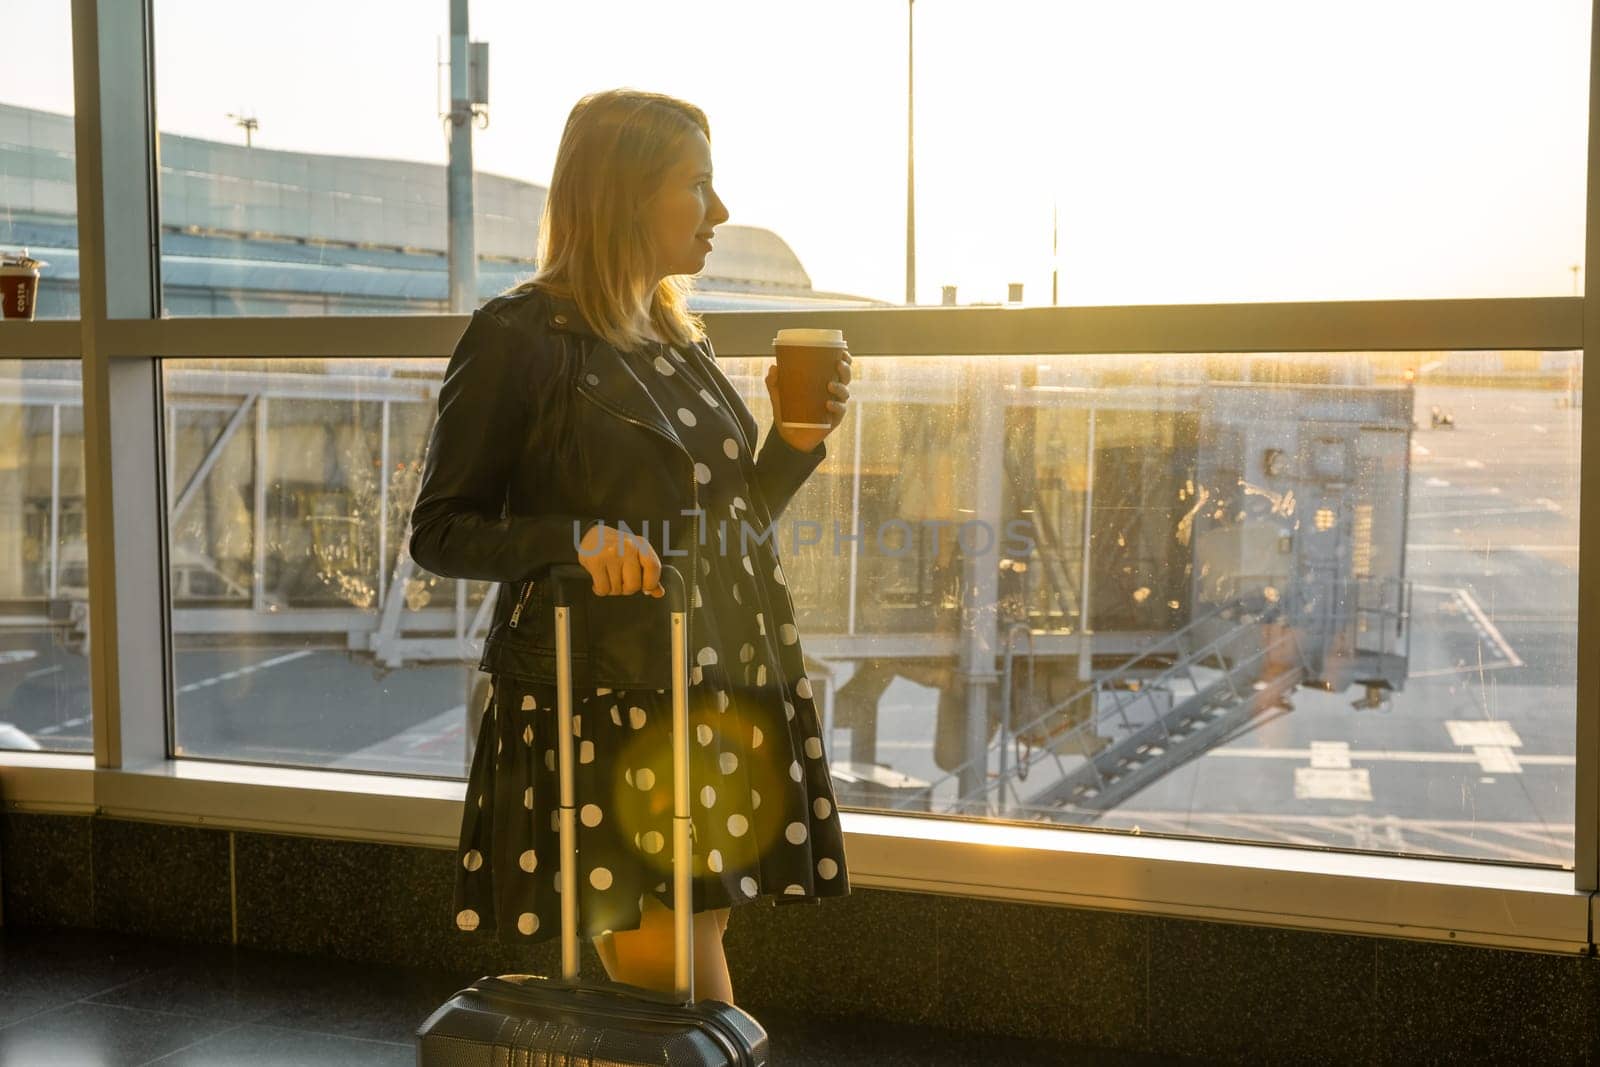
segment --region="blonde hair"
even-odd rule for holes
[[[645,326],[672,343],[691,344],[704,338],[703,323],[688,310],[687,298],[692,286],[687,275],[671,275],[656,281],[651,275],[656,253],[643,210],[659,190],[686,139],[697,130],[709,140],[709,124],[703,112],[692,104],[666,95],[628,88],[586,94],[572,109],[563,131],[541,220],[536,274],[508,291],[514,293],[536,288],[572,299],[591,328],[613,346],[623,350],[639,348],[647,341]]]

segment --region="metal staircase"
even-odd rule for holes
[[[1009,724],[1014,635],[1028,629],[1019,623],[1008,634],[1002,684],[1002,730],[984,753],[985,786],[948,806],[953,812],[1012,818],[1050,819],[1066,810],[1074,813],[1074,823],[1092,820],[1195,757],[1255,725],[1264,714],[1285,705],[1284,696],[1308,676],[1308,665],[1293,631],[1282,623],[1277,605],[1253,606],[1240,602],[1221,607],[1157,641],[1067,699],[1045,708],[1025,707],[1026,722]],[[965,764],[929,786],[932,795],[946,782],[959,779]],[[1093,712],[1075,723],[1071,710],[1089,702]]]

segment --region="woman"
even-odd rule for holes
[[[824,440],[845,416],[851,360],[841,354],[826,429],[781,430],[774,364],[765,378],[775,418],[759,457],[751,452],[755,421],[719,368],[700,324],[687,310],[688,276],[700,272],[726,208],[713,189],[708,122],[699,108],[667,96],[619,89],[580,99],[563,132],[542,222],[538,273],[475,313],[447,368],[413,519],[412,557],[434,573],[503,582],[482,660],[492,686],[469,777],[455,892],[456,926],[528,943],[560,937],[556,726],[548,594],[538,577],[553,563],[581,563],[594,583],[583,627],[574,608],[574,653],[586,656],[590,684],[573,690],[580,922],[613,980],[672,991],[672,705],[662,677],[669,656],[659,578],[665,547],[690,587],[693,932],[696,996],[734,1002],[721,937],[734,904],[810,902],[850,893],[838,813],[773,525],[790,497],[826,454]]]

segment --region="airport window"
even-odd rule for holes
[[[164,309],[168,315],[322,315],[464,310],[452,302],[450,218],[473,218],[473,257],[456,241],[457,277],[466,306],[502,291],[534,270],[540,209],[567,110],[583,93],[612,84],[651,86],[697,102],[710,116],[719,191],[731,210],[695,298],[702,309],[855,306],[914,303],[1111,305],[1572,295],[1581,281],[1588,5],[1542,4],[1504,20],[1494,10],[1416,5],[1329,20],[1319,10],[1232,3],[1165,9],[1154,23],[1139,6],[1054,7],[1026,2],[867,5],[827,0],[783,12],[725,0],[679,9],[626,8],[634,32],[618,37],[609,5],[470,4],[463,100],[452,114],[450,5],[444,0],[402,0],[375,21],[362,7],[287,0],[242,36],[232,16],[204,0],[156,0]],[[451,159],[466,173],[466,139],[476,180],[465,199],[449,194]],[[606,39],[605,50],[549,44]],[[1292,44],[1314,33],[1317,49]]]
[[[4,293],[4,319],[73,319],[79,314],[77,215],[74,130],[74,96],[70,12],[67,0],[43,0],[10,8],[5,13],[6,61],[0,65],[0,284]]]
[[[0,360],[0,544],[6,547],[0,559],[0,693],[0,749],[86,753],[93,751],[89,673],[87,540],[84,487],[81,368],[76,360]]]
[[[1582,360],[1579,352],[1476,352],[858,359],[853,414],[774,530],[824,715],[838,798],[845,806],[1570,867],[1573,856],[1578,464]],[[405,556],[408,519],[443,361],[166,361],[164,365],[175,502],[172,529],[180,755],[449,777],[464,776],[488,678],[475,670],[496,588],[426,573]],[[728,358],[726,371],[760,422],[767,417],[763,359]]]

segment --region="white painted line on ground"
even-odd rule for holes
[[[1509,747],[1497,745],[1476,745],[1474,751],[1483,771],[1487,773],[1521,773],[1521,767],[1515,754]]]
[[[1325,769],[1347,769],[1351,767],[1349,743],[1341,741],[1311,741],[1310,745],[1311,751],[1310,760],[1312,768]]]
[[[1310,767],[1296,767],[1295,772],[1294,793],[1296,799],[1337,799],[1371,801],[1372,797],[1369,773],[1366,769],[1329,769]]]
[[[314,650],[299,650],[251,665],[184,685],[178,688],[177,692],[182,693],[206,687],[233,678],[315,654]]]
[[[1502,658],[1512,666],[1524,666],[1523,662],[1468,591],[1463,587],[1456,591],[1457,597],[1476,620],[1490,641],[1501,650]]]
[[[1522,747],[1523,743],[1512,724],[1505,720],[1446,720],[1444,724],[1450,736],[1451,743],[1460,746],[1499,746],[1508,748]]]

